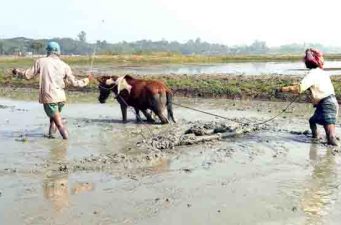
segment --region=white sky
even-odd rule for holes
[[[81,30],[86,31],[88,40],[92,42],[96,40],[107,40],[108,42],[133,41],[144,39],[157,40],[165,39],[170,41],[175,40],[183,42],[197,37],[209,42],[216,42],[230,45],[241,44],[248,44],[257,39],[266,41],[270,47],[286,43],[318,42],[327,45],[341,46],[341,29],[340,20],[341,0],[326,0],[322,1],[310,0],[29,0],[2,0],[0,18],[0,38],[7,38],[21,36],[36,38],[70,37],[75,38]]]

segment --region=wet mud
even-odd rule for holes
[[[41,105],[32,100],[36,97],[14,98],[1,98],[0,106],[0,194],[0,224],[276,224],[339,224],[341,206],[340,199],[340,149],[327,146],[324,137],[320,140],[312,140],[307,121],[314,109],[308,104],[295,104],[286,112],[270,123],[256,125],[278,113],[286,104],[275,102],[190,99],[182,98],[175,99],[183,104],[228,117],[232,120],[224,120],[177,107],[173,108],[178,123],[166,125],[135,123],[135,115],[128,113],[128,123],[122,123],[119,107],[113,100],[104,105],[97,104],[96,95],[79,96],[70,94],[70,99],[63,112],[71,137],[69,141],[62,141],[57,134],[55,140],[44,137],[49,124]],[[341,130],[338,125],[336,133],[340,134]]]

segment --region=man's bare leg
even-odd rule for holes
[[[66,129],[63,124],[61,114],[58,112],[56,112],[54,116],[50,118],[53,120],[53,121],[55,125],[59,131],[61,135],[63,138],[64,139],[68,139],[68,133]]]
[[[327,140],[329,145],[338,146],[338,144],[336,138],[335,124],[327,124],[329,125],[324,125],[324,127],[326,134]]]
[[[56,133],[57,129],[57,128],[52,118],[50,118],[50,123],[48,137],[50,138],[54,138],[54,134]]]
[[[313,121],[313,118],[310,118],[309,123],[312,134],[312,138],[317,138],[315,139],[319,138],[319,134],[318,132],[316,123]]]

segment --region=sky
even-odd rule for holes
[[[0,39],[22,36],[32,38],[43,38],[66,37],[76,38],[78,33],[83,29],[87,34],[87,41],[92,42],[99,40],[105,40],[112,43],[123,41],[134,41],[143,39],[177,41],[183,42],[193,39],[199,38],[204,41],[229,45],[249,44],[256,40],[266,41],[269,46],[277,46],[290,43],[320,43],[326,45],[341,46],[341,20],[340,16],[341,0],[326,0],[322,1],[310,0],[52,0],[0,0],[3,1],[0,17]]]

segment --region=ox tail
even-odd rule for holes
[[[176,123],[175,118],[174,120],[173,109],[172,105],[173,103],[173,96],[171,91],[167,91],[166,93],[167,103],[166,102],[167,108],[168,119],[169,121],[171,120],[175,123]]]

